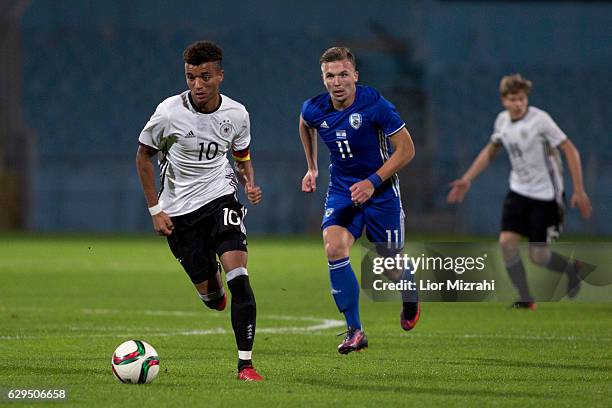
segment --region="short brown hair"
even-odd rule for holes
[[[218,62],[220,67],[223,56],[223,52],[222,49],[212,42],[208,41],[199,41],[190,45],[184,50],[183,55],[184,62],[191,65],[198,65],[209,62]]]
[[[355,57],[348,47],[331,47],[325,51],[322,55],[320,59],[320,64],[331,62],[338,61],[348,60],[356,69],[356,61]]]
[[[502,78],[500,82],[499,90],[502,97],[506,96],[509,94],[515,94],[523,90],[528,96],[532,88],[532,82],[523,77],[518,73],[514,73],[516,74],[507,75]]]

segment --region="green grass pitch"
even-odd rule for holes
[[[493,406],[612,406],[612,303],[579,302],[541,303],[537,311],[510,311],[507,303],[424,303],[420,323],[414,331],[406,334],[399,328],[399,303],[375,303],[362,297],[362,319],[371,344],[368,351],[342,356],[336,352],[341,319],[330,295],[325,260],[320,239],[251,238],[249,269],[258,304],[258,324],[254,355],[255,365],[267,381],[260,383],[239,383],[235,378],[236,351],[228,311],[216,312],[203,307],[187,277],[171,255],[163,239],[155,237],[77,237],[2,235],[0,239],[0,389],[68,389],[67,405],[88,407],[131,406],[344,406]],[[150,342],[159,351],[161,372],[152,384],[137,386],[118,383],[111,373],[110,362],[115,346],[132,337]]]

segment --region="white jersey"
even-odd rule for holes
[[[239,151],[248,148],[250,143],[250,125],[249,114],[243,105],[221,94],[221,106],[213,113],[201,113],[193,105],[189,97],[189,90],[169,98],[160,103],[139,136],[139,142],[159,150],[160,182],[159,202],[164,212],[171,216],[187,214],[222,196],[235,193],[238,184],[233,170],[226,155],[229,150]]]
[[[524,117],[516,121],[512,121],[508,112],[504,111],[499,114],[495,122],[494,131],[491,137],[491,142],[497,144],[503,144],[509,155],[512,169],[509,177],[510,190],[527,197],[539,200],[554,200],[561,202],[563,187],[562,165],[559,152],[557,147],[568,138],[552,119],[548,113],[531,105]]]

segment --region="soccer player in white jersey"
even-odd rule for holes
[[[159,105],[139,136],[139,146],[136,159],[138,173],[156,233],[167,237],[170,249],[189,276],[203,302],[211,309],[224,310],[227,300],[222,282],[217,256],[226,273],[227,284],[231,294],[231,319],[238,350],[238,379],[246,381],[259,381],[264,380],[253,367],[251,357],[255,333],[256,306],[247,271],[247,249],[246,232],[243,222],[246,210],[237,200],[238,180],[225,154],[231,150],[240,181],[244,186],[247,198],[253,205],[262,201],[262,191],[255,183],[249,149],[251,136],[249,114],[243,105],[220,93],[220,85],[224,78],[222,66],[222,50],[214,43],[202,41],[190,45],[183,53],[186,80],[189,90],[166,99]],[[160,171],[160,192],[156,191],[153,166],[150,159],[158,155]]]
[[[452,187],[447,197],[448,203],[461,203],[472,182],[487,166],[503,144],[511,160],[510,189],[504,201],[499,241],[508,273],[519,294],[519,300],[513,303],[513,307],[535,310],[536,304],[529,290],[518,247],[522,236],[529,238],[529,258],[536,264],[557,272],[566,273],[568,277],[568,298],[576,297],[580,287],[579,271],[582,265],[579,261],[569,262],[567,258],[550,250],[548,244],[558,237],[562,227],[564,204],[564,189],[559,149],[565,155],[573,183],[573,191],[570,201],[572,207],[578,207],[582,216],[586,219],[590,218],[592,210],[590,200],[584,189],[580,155],[575,146],[546,112],[528,104],[528,96],[533,84],[518,74],[504,76],[500,83],[501,102],[505,109],[497,117],[490,141],[475,159],[465,174],[459,179],[450,183]]]

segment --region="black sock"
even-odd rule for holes
[[[231,295],[231,317],[232,325],[235,335],[237,347],[239,351],[252,351],[255,334],[256,312],[256,307],[255,298],[249,282],[248,275],[239,275],[227,282]]]
[[[203,302],[207,307],[212,309],[219,310],[219,308],[225,299],[225,292],[220,275],[221,271],[221,264],[217,262],[216,264],[217,272],[212,277],[207,280],[207,293],[197,293]]]
[[[547,269],[557,272],[565,273],[569,276],[576,276],[575,264],[574,262],[570,262],[568,258],[553,251],[551,251],[551,255],[549,260],[546,266]]]
[[[563,273],[567,274],[568,278],[568,293],[571,299],[576,295],[579,289],[580,283],[580,279],[577,272],[576,263],[574,262],[570,262],[568,258],[555,252],[551,251],[551,255],[548,264],[546,265],[547,269],[557,272]]]
[[[199,296],[205,305],[209,308],[214,309],[218,309],[221,304],[223,303],[224,299],[224,292],[222,288],[220,291],[210,294],[205,295],[201,294]]]
[[[517,289],[519,293],[520,301],[527,302],[532,302],[533,300],[528,288],[528,282],[527,284],[526,274],[522,260],[519,255],[511,260],[506,262],[506,268],[508,272],[510,278],[512,282]]]
[[[403,302],[403,316],[405,320],[412,320],[416,316],[418,309],[418,302]]]
[[[411,320],[415,317],[418,310],[418,294],[417,290],[401,290],[401,295],[403,306],[402,305],[403,318],[407,320]],[[395,283],[400,283],[403,281],[414,282],[414,276],[411,272],[413,269],[412,264],[410,267],[400,272],[395,271],[395,275],[387,276],[389,279]]]
[[[241,371],[243,368],[252,367],[252,360],[250,359],[246,360],[240,359],[238,359],[238,371]]]

